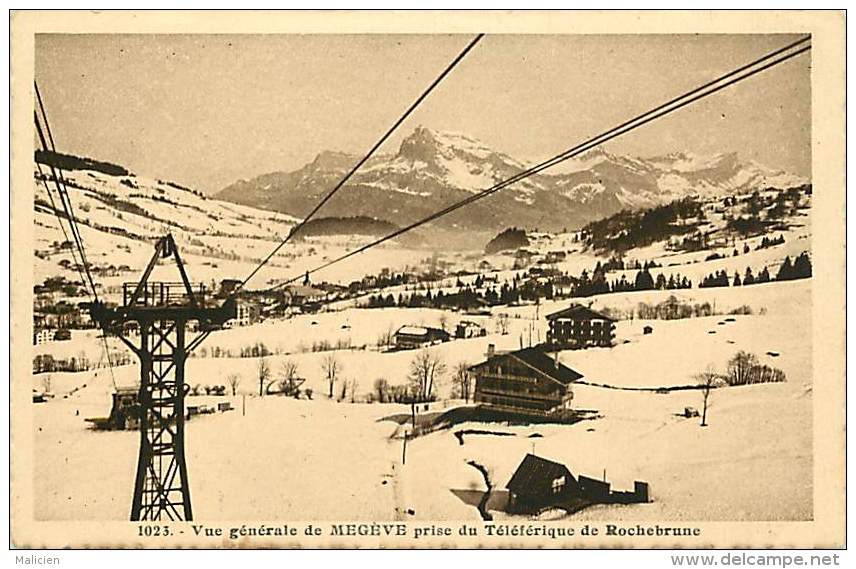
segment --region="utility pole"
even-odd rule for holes
[[[403,441],[402,458],[402,465],[406,464],[406,454],[408,435],[407,431],[405,429]]]
[[[218,307],[206,307],[205,285],[191,286],[172,235],[168,234],[157,242],[154,254],[138,283],[124,283],[123,300],[119,307],[109,307],[102,302],[91,303],[90,312],[105,334],[117,335],[139,358],[141,371],[138,398],[140,425],[140,443],[131,513],[131,521],[152,520],[189,521],[193,518],[184,448],[185,438],[184,398],[189,390],[185,382],[185,362],[189,353],[206,337],[209,330],[219,327],[226,321],[236,316],[236,306],[233,299]],[[181,277],[181,282],[149,282],[149,278],[159,259],[173,257]],[[140,332],[139,346],[133,343],[123,335],[124,325],[136,321]],[[203,331],[191,341],[187,342],[187,323],[196,320]]]

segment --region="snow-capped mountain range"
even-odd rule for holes
[[[647,158],[614,155],[597,148],[563,163],[555,174],[550,169],[523,180],[435,222],[442,227],[491,230],[511,225],[548,230],[572,228],[627,208],[636,209],[665,203],[693,194],[704,196],[741,193],[768,187],[786,188],[808,182],[803,178],[739,159],[735,152],[704,157],[683,153]],[[523,171],[530,165],[497,151],[468,136],[419,127],[401,143],[397,153],[376,156],[363,166],[340,192],[318,213],[322,216],[366,215],[404,225]],[[358,156],[326,151],[296,171],[270,173],[229,185],[216,195],[218,199],[277,211],[298,217],[304,216],[358,160]]]

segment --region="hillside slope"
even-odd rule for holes
[[[91,169],[62,171],[96,280],[108,291],[122,280],[122,274],[142,270],[151,255],[153,242],[165,233],[171,232],[182,249],[183,256],[192,265],[231,263],[247,264],[262,257],[279,240],[284,237],[297,220],[288,216],[208,198],[201,193],[168,181],[139,178],[132,174],[114,175]],[[34,174],[35,270],[36,284],[50,277],[62,276],[70,280],[80,280],[73,266],[70,248],[62,244],[66,237],[61,231],[40,173]],[[59,206],[53,184],[48,181],[55,203]],[[44,175],[49,176],[49,170],[42,165]]]

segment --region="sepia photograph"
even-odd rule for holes
[[[844,547],[844,14],[837,12],[501,13],[18,12],[12,14],[11,448],[12,542],[15,547],[245,548],[408,547]]]

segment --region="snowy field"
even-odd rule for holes
[[[600,479],[605,474],[616,490],[632,490],[634,479],[649,482],[651,504],[597,506],[572,515],[574,520],[660,520],[707,521],[734,520],[812,520],[812,482],[811,388],[803,383],[790,382],[783,384],[721,389],[713,392],[708,427],[700,428],[698,420],[675,416],[686,406],[701,407],[701,395],[696,391],[679,391],[664,395],[647,392],[615,391],[582,386],[574,391],[581,401],[598,408],[602,418],[569,426],[532,425],[526,428],[495,424],[492,429],[516,436],[466,435],[462,446],[449,431],[437,432],[410,443],[402,476],[411,506],[419,519],[467,519],[479,515],[474,508],[457,499],[450,490],[486,489],[480,473],[465,463],[471,459],[487,467],[493,483],[502,489],[527,452],[566,464],[573,473]],[[509,515],[493,510],[495,520]],[[457,428],[473,428],[477,425],[465,424]]]
[[[246,398],[246,416],[241,413],[242,395],[257,392],[257,358],[192,358],[188,363],[188,383],[224,384],[227,372],[243,375],[232,412],[195,418],[188,423],[188,466],[195,513],[199,520],[478,519],[477,510],[457,497],[453,490],[483,490],[482,476],[465,462],[472,459],[488,467],[494,484],[502,489],[527,451],[565,463],[574,473],[608,478],[616,489],[631,489],[636,478],[650,483],[653,503],[629,506],[598,506],[573,515],[578,519],[801,520],[812,518],[810,290],[809,280],[725,289],[675,291],[695,301],[717,295],[717,303],[749,304],[756,313],[726,321],[724,316],[673,321],[620,321],[615,348],[562,352],[563,363],[583,373],[586,381],[618,387],[651,387],[687,385],[711,363],[720,371],[739,348],[786,372],[787,383],[717,389],[712,393],[708,428],[678,416],[686,406],[701,408],[701,394],[695,390],[659,393],[582,385],[574,387],[575,407],[597,410],[599,418],[569,426],[462,425],[409,441],[406,465],[401,464],[402,439],[394,437],[396,423],[376,419],[408,409],[392,404],[338,403],[327,400],[321,367],[322,351],[270,356],[274,374],[283,358],[292,358],[316,395],[311,402],[275,396]],[[37,519],[125,520],[129,510],[138,440],[135,432],[92,432],[83,419],[108,413],[113,380],[106,369],[74,374],[51,374],[52,401],[34,406],[36,513]],[[285,349],[317,337],[327,337],[335,330],[368,344],[394,322],[436,323],[441,313],[429,310],[388,309],[347,311],[307,316],[241,330]],[[364,395],[381,374],[392,384],[404,384],[414,351],[382,353],[372,349],[337,350],[345,379],[356,379]],[[488,337],[451,342],[431,347],[450,367],[460,361],[479,362],[489,342],[501,349],[514,349],[527,330],[536,307],[521,307],[506,336],[489,327]],[[594,299],[597,304],[663,300],[667,291],[610,295]],[[467,435],[463,447],[452,434],[457,429],[475,428],[511,432],[516,436]],[[136,365],[115,368],[116,384],[133,384],[139,371]],[[214,333],[207,344],[229,346],[234,330]],[[645,322],[654,326],[652,335],[640,334]],[[440,394],[449,395],[450,383],[447,377]],[[671,354],[665,363],[650,354]]]

